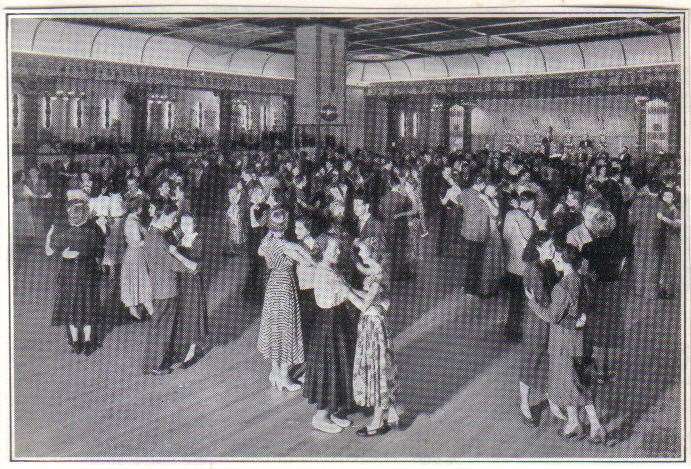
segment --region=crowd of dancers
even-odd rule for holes
[[[597,445],[608,438],[592,399],[595,386],[613,378],[607,350],[619,346],[624,325],[620,281],[628,275],[641,302],[678,295],[680,278],[680,160],[675,155],[611,155],[590,143],[567,155],[547,155],[539,148],[528,153],[512,147],[500,152],[397,152],[382,157],[362,150],[350,155],[329,150],[318,156],[292,150],[178,158],[172,151],[131,165],[122,158],[105,157],[95,169],[79,163],[75,157],[14,173],[14,245],[37,243],[60,262],[51,324],[66,327],[72,352],[90,355],[98,348],[93,328],[104,319],[101,283],[106,280],[130,316],[147,323],[143,371],[160,376],[194,365],[211,347],[208,313],[208,264],[220,251],[215,241],[223,239],[222,254],[248,262],[243,294],[248,304],[262,302],[257,348],[270,364],[269,383],[279,389],[301,393],[317,409],[311,424],[320,431],[337,434],[353,424],[348,416],[357,410],[371,409],[371,421],[356,433],[362,436],[381,435],[398,425],[396,363],[386,317],[392,313],[391,283],[413,281],[433,222],[437,256],[459,256],[463,293],[485,298],[507,290],[509,305],[505,329],[506,340],[522,344],[518,385],[521,418],[529,426],[539,425],[530,403],[545,398],[553,415],[565,421],[560,434],[566,438],[584,436],[586,423],[590,428],[587,438]]]

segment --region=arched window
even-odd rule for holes
[[[250,108],[247,101],[241,101],[237,103],[238,115],[238,127],[246,131],[250,129],[252,125]]]
[[[406,115],[404,111],[401,111],[399,117],[399,137],[405,137],[406,135]]]
[[[81,129],[83,125],[83,105],[82,100],[83,99],[79,98],[76,101],[76,128]]]
[[[110,128],[111,124],[111,103],[109,98],[105,98],[102,102],[103,116],[103,128],[107,128],[106,129]]]
[[[13,124],[13,128],[17,128],[19,123],[19,105],[18,100],[19,98],[17,94],[13,94],[12,108]]]
[[[170,129],[174,127],[175,109],[174,103],[172,102],[168,102],[166,103],[167,107],[167,129]]]
[[[412,137],[417,138],[419,130],[419,116],[418,112],[414,112],[412,115]]]
[[[45,96],[44,99],[44,127],[48,130],[51,126],[51,99],[49,96]]]

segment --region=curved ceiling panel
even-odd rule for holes
[[[456,55],[444,57],[444,59],[449,68],[449,75],[453,77],[479,76],[479,61],[478,63],[472,54],[463,54],[461,55]]]
[[[135,63],[140,63],[145,42],[149,36],[141,33],[135,33],[121,30],[105,29],[99,33],[94,42],[92,58],[102,60],[108,60]]]
[[[16,50],[31,51],[31,44],[35,30],[41,20],[38,18],[12,18],[10,21],[10,39],[12,50]]]
[[[271,77],[290,78],[294,78],[294,56],[287,54],[274,54],[265,62],[262,74],[264,76]]]
[[[359,62],[349,62],[346,67],[346,83],[349,84],[362,83],[363,73],[364,68],[366,64]]]
[[[394,80],[408,80],[412,78],[418,78],[413,75],[411,75],[412,71],[408,63],[409,61],[398,60],[400,61],[391,61],[386,63],[386,66],[391,74],[391,75]]]
[[[67,55],[72,53],[66,44],[70,39],[75,37],[72,31],[66,29],[67,24],[65,23],[50,21],[43,21],[37,27],[35,31],[35,36],[32,51],[47,54]],[[86,37],[92,37],[92,34]],[[80,35],[83,33],[80,30]]]
[[[672,48],[673,55],[672,60],[679,63],[682,56],[680,33],[674,33],[668,35],[669,40],[672,45],[671,50]]]
[[[475,56],[478,61],[480,70],[482,76],[503,75],[509,75],[512,73],[510,65],[507,59],[507,56],[500,52],[493,52],[488,56],[476,54]]]
[[[544,54],[548,72],[559,72],[580,70],[583,69],[583,59],[578,44],[560,44],[558,45],[545,46],[541,48]]]
[[[581,44],[585,58],[586,69],[599,69],[625,66],[626,62],[621,42],[617,40],[607,40],[603,41],[585,42]]]
[[[546,60],[538,48],[523,48],[519,49],[506,50],[506,54],[511,64],[512,73],[517,75],[526,74],[544,73],[546,70],[545,64]]]
[[[647,65],[659,63],[672,62],[671,52],[667,36],[661,35],[659,36],[652,36],[626,39],[622,40],[626,54],[627,61],[627,65]]]
[[[229,54],[224,54],[212,57],[205,53],[202,49],[198,47],[195,50],[191,51],[191,55],[189,58],[189,68],[193,69],[206,70],[220,72],[225,72],[228,68]]]
[[[232,54],[232,59],[230,59],[228,63],[227,72],[232,73],[254,75],[260,75],[264,64],[270,57],[273,54],[265,52],[261,52],[248,49],[240,49]]]
[[[364,82],[387,81],[393,80],[392,79],[388,72],[383,63],[370,62],[364,65]],[[409,63],[412,61],[408,61]]]
[[[187,65],[187,59],[194,44],[177,39],[158,36],[152,36],[146,43],[143,53],[143,58],[142,63],[160,66],[169,66],[179,68],[185,68]]]

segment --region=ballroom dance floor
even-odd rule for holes
[[[557,435],[559,427],[544,411],[539,429],[526,428],[519,419],[517,389],[518,345],[506,343],[501,333],[507,310],[506,294],[483,300],[464,294],[459,279],[463,258],[437,257],[434,249],[437,233],[433,231],[423,242],[423,257],[416,280],[394,283],[389,321],[394,336],[401,383],[400,405],[404,412],[403,428],[381,437],[362,439],[354,431],[368,421],[366,416],[354,414],[355,427],[333,436],[314,431],[309,423],[314,410],[299,393],[278,392],[268,385],[269,364],[256,351],[260,306],[243,303],[239,294],[248,267],[243,257],[211,256],[209,310],[215,347],[194,367],[162,377],[144,376],[141,371],[143,342],[147,324],[131,322],[123,316],[102,332],[103,346],[89,357],[69,353],[64,329],[49,326],[57,264],[37,249],[15,249],[13,337],[14,347],[13,418],[14,458],[258,458],[273,457],[296,458],[428,458],[627,458],[676,457],[680,456],[680,300],[656,300],[646,305],[625,293],[628,328],[623,347],[614,351],[615,380],[597,388],[597,406],[615,443],[612,447],[593,447],[586,441],[565,441]],[[619,286],[628,291],[627,280]]]

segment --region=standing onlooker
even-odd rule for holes
[[[101,230],[89,216],[88,204],[83,201],[75,201],[67,207],[69,227],[63,231],[55,234],[52,226],[48,232],[46,244],[46,254],[51,255],[56,252],[60,255],[60,270],[58,274],[56,298],[53,311],[52,325],[67,325],[73,353],[83,353],[89,356],[96,348],[92,335],[92,329],[99,320],[100,313],[99,286],[100,269],[99,265],[103,254],[104,238]]]

